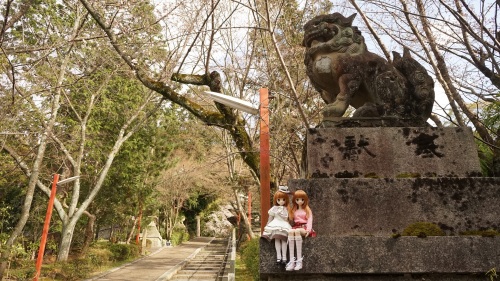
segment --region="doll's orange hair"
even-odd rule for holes
[[[288,194],[278,190],[274,193],[273,200],[274,206],[278,206],[277,199],[284,199],[285,201],[285,207],[289,208],[289,196]]]
[[[306,193],[302,190],[298,190],[294,192],[292,200],[292,208],[290,212],[289,213],[289,219],[292,220],[294,219],[294,212],[298,209],[298,205],[295,203],[295,199],[299,198],[304,199],[303,209],[304,208],[306,212],[306,218],[310,218],[309,217],[312,212],[309,206],[308,207],[309,199]]]

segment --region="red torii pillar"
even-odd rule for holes
[[[270,148],[269,121],[269,96],[267,88],[261,88],[260,91],[260,178],[261,220],[261,232],[263,231],[268,219],[268,211],[270,208]]]
[[[59,178],[59,174],[54,174],[53,178],[51,191],[47,209],[45,220],[42,232],[42,235],[39,248],[37,259],[35,266],[36,272],[33,280],[38,281],[41,274],[41,269],[45,250],[46,242],[50,225],[50,222],[57,189],[57,185]]]

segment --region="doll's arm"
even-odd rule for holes
[[[274,216],[269,216],[268,219],[267,226],[274,218]]]
[[[283,210],[277,213],[277,215],[281,217],[283,220],[288,221],[288,211],[285,209],[283,209]]]
[[[272,207],[268,212],[269,216],[268,217],[267,225],[268,224],[273,220],[275,215],[276,215]]]
[[[312,210],[309,215],[309,217],[306,224],[306,228],[307,232],[310,232],[312,229],[313,217]]]

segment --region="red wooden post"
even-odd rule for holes
[[[138,245],[139,245],[140,239],[141,226],[142,212],[142,204],[140,204],[140,210],[138,218],[137,226],[136,243]]]
[[[251,227],[251,218],[252,220],[251,215],[251,193],[249,190],[248,195],[248,220]]]
[[[54,174],[51,192],[49,201],[45,220],[39,249],[38,255],[36,263],[36,273],[33,281],[38,281],[41,273],[41,269],[45,248],[49,227],[56,193],[58,180],[59,180],[59,174]]]
[[[260,182],[261,188],[260,192],[261,196],[261,232],[263,231],[266,224],[268,220],[268,211],[270,208],[270,157],[269,124],[269,107],[268,88],[261,88],[260,91]]]

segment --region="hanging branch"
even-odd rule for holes
[[[357,4],[355,0],[349,0],[356,10],[360,15],[370,32],[377,42],[384,54],[387,60],[387,61],[391,62],[391,59],[390,54],[387,50],[387,49],[378,35],[371,25],[370,22],[364,13]]]
[[[95,10],[90,4],[88,0],[80,0],[90,14],[105,33],[116,52],[133,71],[141,83],[148,88],[160,94],[166,99],[186,109],[196,117],[207,124],[216,126],[225,129],[229,131],[245,163],[258,175],[260,174],[259,165],[259,154],[253,149],[252,140],[245,129],[246,121],[235,111],[230,109],[222,104],[216,103],[217,111],[208,110],[196,102],[180,94],[164,83],[153,79],[148,76],[144,70],[132,62],[131,58],[121,47],[112,31],[111,26],[107,25],[104,20]],[[219,73],[215,71],[209,74],[199,75],[189,75],[177,73],[173,75],[170,80],[181,83],[187,83],[197,85],[206,85],[210,87],[211,91],[217,92],[221,92],[221,82]],[[214,7],[209,14],[213,13]],[[211,17],[207,17],[206,21]]]

